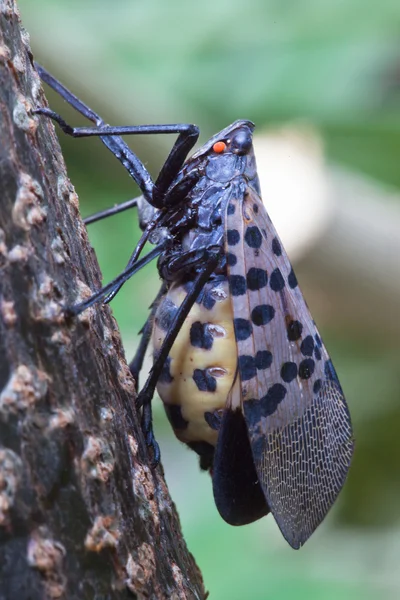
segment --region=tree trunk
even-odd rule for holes
[[[175,508],[169,496],[161,468],[152,471],[134,406],[135,386],[125,361],[118,330],[107,306],[97,305],[70,322],[64,318],[62,307],[82,300],[101,285],[99,268],[79,214],[78,199],[66,175],[65,166],[51,121],[31,115],[32,107],[47,105],[34,68],[26,32],[20,28],[18,11],[13,0],[0,0],[0,437],[0,600],[32,600],[47,598],[87,599],[100,598],[204,598],[201,574],[186,547]]]

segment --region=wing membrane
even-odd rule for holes
[[[299,548],[308,538],[323,519],[336,498],[345,481],[353,450],[351,422],[345,399],[334,369],[310,314],[285,251],[260,198],[250,186],[243,195],[239,193],[228,203],[225,216],[227,260],[236,336],[243,411],[247,425],[256,469],[268,504],[285,538],[295,548]]]

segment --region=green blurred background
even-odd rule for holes
[[[400,136],[400,1],[383,0],[379,2],[318,0],[204,0],[197,2],[178,0],[18,0],[24,26],[29,30],[34,57],[112,124],[194,122],[201,126],[202,141],[237,118],[251,118],[259,129],[306,122],[323,143],[328,170],[338,165],[357,176],[358,185],[335,198],[338,207],[346,208],[345,197],[358,198],[358,207],[348,224],[348,270],[335,264],[337,252],[326,252],[323,235],[309,251],[294,257],[298,278],[336,366],[352,412],[357,448],[346,486],[325,522],[298,553],[286,545],[271,517],[244,528],[231,528],[222,521],[215,510],[209,476],[199,472],[196,457],[174,439],[158,399],[155,403],[155,419],[168,485],[178,508],[188,546],[198,562],[213,600],[227,598],[388,599],[400,597],[400,366],[399,334],[400,273],[396,242],[397,224],[400,237]],[[127,173],[98,140],[70,140],[60,136],[70,175],[79,195],[84,216],[138,194]],[[135,213],[128,213],[91,226],[90,233],[106,282],[123,268],[138,236]],[[133,354],[138,332],[159,285],[154,266],[150,266],[128,283],[112,305],[121,329],[128,359]],[[128,139],[155,175],[171,145],[171,138]],[[49,92],[50,104],[75,125],[84,121]],[[371,206],[365,197],[371,192],[376,217],[370,222]],[[364,195],[362,186],[376,180]],[[391,228],[390,246],[384,227]]]

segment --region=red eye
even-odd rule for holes
[[[226,148],[226,144],[223,142],[221,141],[214,143],[213,148],[214,152],[219,153],[223,153]]]

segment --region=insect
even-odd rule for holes
[[[234,526],[249,523],[271,512],[287,542],[295,549],[301,547],[324,518],[344,484],[351,461],[353,441],[349,411],[334,368],[306,304],[285,251],[262,202],[252,142],[254,124],[242,119],[225,128],[187,159],[199,135],[197,127],[185,124],[111,127],[42,68],[37,66],[41,78],[96,126],[72,129],[59,115],[44,107],[34,111],[55,120],[67,134],[77,137],[96,135],[116,155],[142,190],[141,197],[88,218],[88,223],[137,205],[143,234],[124,272],[88,300],[68,310],[76,315],[98,300],[109,301],[132,274],[156,256],[162,285],[143,330],[137,353],[130,366],[136,381],[151,337],[154,349],[154,365],[137,399],[142,416],[142,427],[156,465],[160,453],[152,432],[151,400],[157,386],[176,436],[199,455],[201,468],[211,472],[215,503],[223,519]],[[155,183],[142,163],[121,138],[122,134],[178,133],[178,137]],[[145,241],[153,242],[155,248],[140,259]]]

